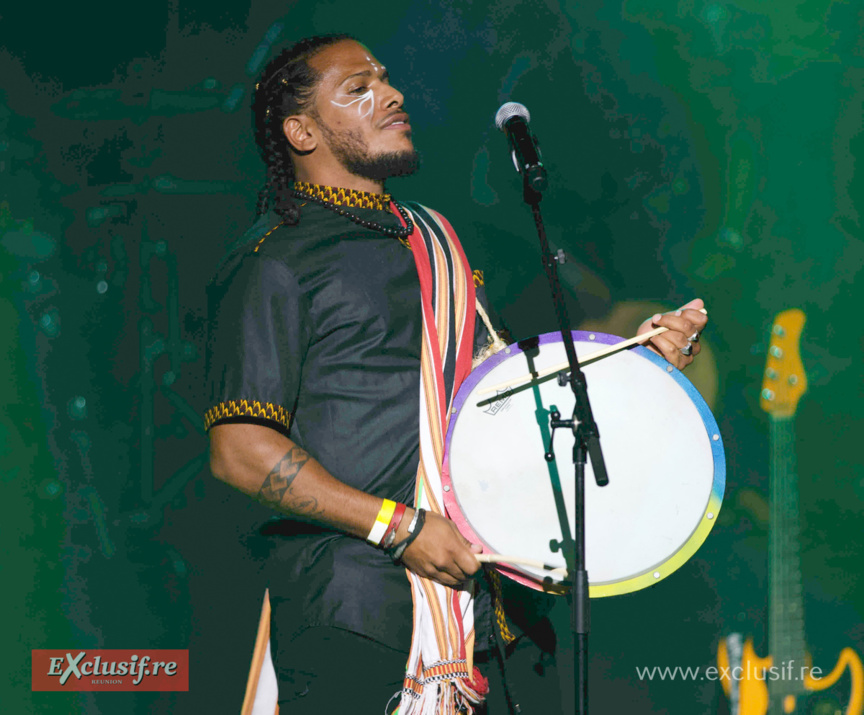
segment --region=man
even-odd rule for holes
[[[475,297],[484,300],[450,225],[440,215],[419,205],[395,205],[384,192],[387,177],[412,173],[417,163],[402,95],[390,85],[388,72],[363,44],[340,36],[306,39],[273,59],[258,82],[253,109],[258,144],[267,167],[268,183],[259,206],[260,220],[241,246],[228,255],[211,287],[208,368],[212,405],[205,419],[211,439],[211,468],[214,475],[280,513],[261,530],[268,537],[273,651],[284,712],[326,712],[381,713],[392,694],[403,691],[401,715],[416,712],[431,699],[469,709],[482,700],[485,684],[473,665],[489,660],[492,612],[501,610],[477,575],[479,546],[470,544],[443,513],[440,495],[440,451],[450,401],[470,368],[472,355],[487,345],[489,334],[475,319]],[[510,627],[530,634],[506,650],[523,652],[534,665],[554,648],[542,641],[544,599],[516,593]],[[706,321],[695,309],[653,321],[671,329],[655,345],[681,368],[700,348],[692,341]]]

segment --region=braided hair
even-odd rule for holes
[[[328,46],[344,40],[357,40],[348,34],[334,34],[306,38],[285,49],[268,63],[255,86],[252,103],[252,115],[255,140],[262,158],[266,165],[266,179],[264,187],[259,193],[256,212],[259,217],[271,207],[286,223],[295,224],[299,222],[299,211],[291,196],[291,187],[295,178],[292,154],[300,154],[285,137],[282,127],[285,117],[300,113],[312,97],[320,75],[308,63],[309,59]]]

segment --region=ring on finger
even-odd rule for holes
[[[695,343],[699,342],[700,338],[700,334],[699,331],[695,331],[688,339],[688,343]]]
[[[688,357],[692,355],[693,349],[692,344],[688,342],[688,345],[684,347],[679,349],[680,353],[685,356],[689,356]]]

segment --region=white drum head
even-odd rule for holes
[[[586,468],[586,564],[592,598],[635,591],[659,581],[682,565],[701,545],[716,520],[726,482],[722,441],[715,421],[703,399],[683,374],[654,353],[637,345],[583,366],[590,400],[598,426],[610,484],[597,487],[590,462]],[[572,462],[573,436],[569,430],[556,430],[553,463],[543,460],[549,441],[549,413],[556,408],[564,419],[570,419],[575,402],[569,385],[560,386],[554,375],[497,393],[480,394],[484,388],[567,362],[560,334],[545,334],[535,349],[524,351],[516,344],[483,362],[464,382],[454,403],[448,432],[444,468],[445,504],[464,535],[490,552],[531,559],[556,567],[565,567],[565,559],[549,542],[560,542],[564,517],[573,533],[574,466]],[[562,578],[540,568],[506,565],[501,572],[533,588],[555,592],[567,590]],[[621,339],[600,333],[574,332],[577,354],[583,356]]]

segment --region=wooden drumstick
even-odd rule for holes
[[[553,568],[539,561],[520,557],[497,554],[475,554],[475,558],[481,563],[493,563],[516,564],[530,567],[545,571],[551,576],[566,577],[567,573],[566,568],[562,567]]]
[[[665,327],[660,327],[653,330],[605,347],[587,355],[578,358],[579,364],[593,361],[634,345],[642,343],[669,330]],[[537,373],[525,375],[479,390],[476,394],[480,395],[516,386],[522,383],[542,378],[569,368],[569,362],[564,362],[543,370]],[[706,309],[700,309],[700,313],[707,314]]]

